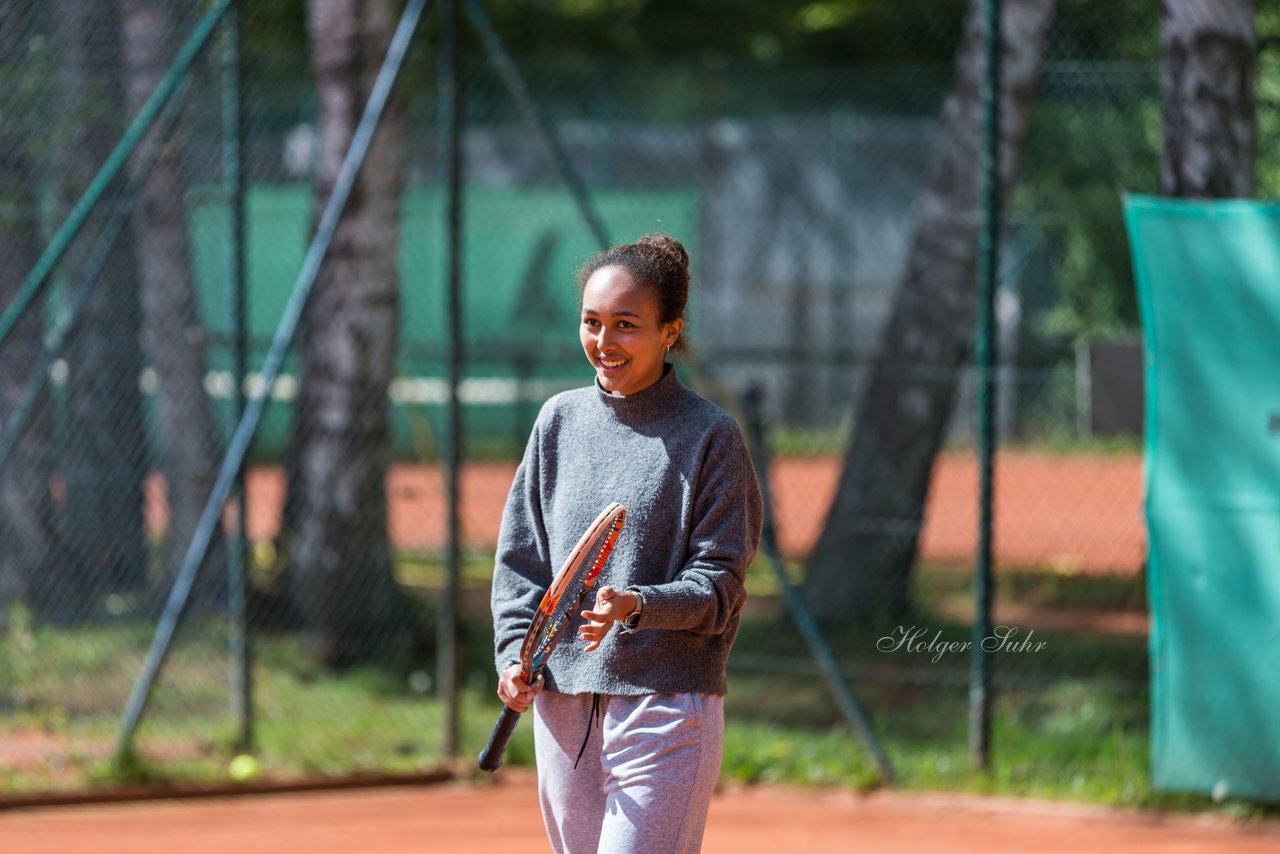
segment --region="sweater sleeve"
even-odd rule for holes
[[[494,623],[495,663],[498,673],[519,660],[520,648],[543,592],[550,581],[550,566],[548,540],[542,514],[540,491],[541,469],[540,420],[535,426],[515,475],[504,507],[496,550],[491,596],[491,609]]]
[[[737,425],[730,421],[713,432],[703,457],[692,505],[689,540],[684,565],[673,581],[663,584],[634,586],[644,602],[641,616],[626,630],[639,631],[650,629],[680,630],[709,635],[721,634],[741,611],[746,601],[745,576],[760,542],[763,513],[761,495],[754,468]]]

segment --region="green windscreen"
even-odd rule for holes
[[[599,249],[570,192],[559,188],[477,187],[466,188],[461,253],[465,426],[471,445],[518,457],[542,401],[556,390],[589,383],[591,375],[578,342],[576,269]],[[446,197],[438,186],[409,188],[402,196],[399,228],[400,331],[398,377],[390,391],[392,436],[396,455],[420,458],[436,441],[446,399]],[[302,264],[314,224],[314,189],[305,184],[258,184],[246,192],[247,316],[250,370],[258,370]],[[216,193],[208,191],[190,211],[189,223],[204,325],[210,332],[211,395],[225,430],[231,430],[231,296],[228,292],[230,209]],[[699,198],[691,189],[596,191],[592,197],[597,212],[614,241],[631,241],[648,232],[663,231],[679,237],[696,257]],[[253,444],[255,458],[276,458],[283,452],[289,431],[291,400],[287,393],[269,407]],[[292,381],[297,369],[292,356],[284,364],[284,379]]]
[[[1151,611],[1152,731],[1152,784],[1159,789],[1280,801],[1280,205],[1238,201],[1190,202],[1129,195],[1125,210],[1144,331],[1146,398],[1146,515],[1149,534],[1148,579]]]

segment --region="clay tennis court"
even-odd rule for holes
[[[0,811],[0,852],[237,852],[475,852],[546,850],[532,772],[515,768],[498,774],[496,786],[465,783]],[[1237,823],[1220,816],[1158,815],[1083,805],[965,795],[892,792],[809,791],[761,787],[721,791],[713,802],[704,848],[706,852],[781,851],[970,852],[1079,851],[1136,852],[1280,851],[1280,822]],[[1040,566],[1066,572],[1138,572],[1146,547],[1141,515],[1141,459],[1136,455],[1088,456],[1009,451],[996,465],[996,552],[1003,564]],[[947,453],[938,458],[920,547],[925,559],[963,563],[971,559],[976,526],[977,465],[971,453]],[[817,536],[840,473],[837,457],[779,459],[771,471],[782,546],[790,554],[804,554]],[[438,550],[444,537],[443,473],[432,466],[398,465],[389,478],[392,537],[401,549]],[[496,539],[498,515],[515,468],[512,463],[470,463],[463,473],[463,527],[468,542],[479,549]],[[274,535],[283,501],[283,479],[278,469],[262,468],[249,474],[251,535],[256,541]],[[154,525],[164,523],[163,489],[153,488],[149,511]]]
[[[546,850],[531,773],[517,769],[500,774],[498,785],[459,784],[86,806],[0,812],[0,852],[309,852],[386,852]],[[758,788],[721,791],[713,803],[703,851],[877,851],[1003,852],[1044,851],[1280,851],[1280,826],[1273,823],[1238,824],[1217,816],[1162,816],[1079,805],[949,794],[873,793]],[[1092,456],[1011,451],[1002,454],[996,464],[996,554],[1001,565],[1042,567],[1064,572],[1139,572],[1146,546],[1141,511],[1141,459],[1138,455]],[[948,452],[936,464],[920,545],[923,559],[961,564],[972,560],[977,520],[977,462],[971,453]],[[839,476],[840,460],[834,456],[778,459],[770,470],[781,546],[788,555],[804,555],[818,535]],[[443,473],[437,466],[400,464],[390,473],[388,487],[392,538],[400,549],[438,552],[444,541]],[[462,475],[462,524],[468,548],[491,548],[515,463],[468,463]],[[257,541],[271,538],[278,526],[285,491],[281,470],[260,467],[249,473],[250,536]],[[163,486],[153,483],[148,506],[152,526],[164,526]]]
[[[12,854],[115,854],[173,854],[306,852],[310,854],[407,854],[411,852],[498,852],[549,850],[542,833],[532,774],[519,770],[501,775],[496,785],[458,784],[73,807],[0,812],[0,850]],[[1240,824],[1223,817],[1159,816],[1076,805],[958,795],[917,795],[889,792],[860,795],[848,792],[760,788],[720,792],[713,802],[703,852],[984,852],[1171,852],[1269,852],[1280,850],[1280,825],[1266,822]]]
[[[1146,544],[1142,510],[1142,462],[1139,454],[1088,455],[1002,450],[995,463],[995,555],[999,565],[1046,568],[1061,572],[1136,573],[1144,563]],[[920,543],[922,560],[965,565],[973,560],[977,535],[978,465],[973,453],[958,451],[940,454],[935,465]],[[842,460],[835,456],[780,458],[773,462],[770,475],[780,549],[788,556],[807,555],[820,532],[837,485]],[[398,548],[416,552],[441,553],[445,540],[444,475],[437,465],[399,464],[387,477],[391,536]],[[490,550],[496,541],[502,507],[515,471],[515,462],[467,463],[461,475],[461,524],[466,549]],[[282,470],[264,466],[248,473],[250,539],[256,542],[272,539],[279,527],[285,492]],[[153,477],[148,490],[147,514],[152,530],[162,531],[166,520],[163,484]]]

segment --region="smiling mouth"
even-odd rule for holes
[[[625,365],[628,360],[624,359],[607,359],[600,357],[597,362],[606,370],[615,370]]]

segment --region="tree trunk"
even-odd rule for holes
[[[376,134],[305,313],[301,351],[301,379],[295,412],[294,483],[289,484],[297,512],[288,577],[289,600],[311,631],[318,657],[332,667],[359,662],[403,642],[405,599],[394,579],[387,524],[386,477],[389,460],[388,390],[395,371],[399,317],[397,256],[403,149],[399,114],[392,104]],[[322,159],[317,189],[318,208],[328,198],[395,26],[398,3],[388,0],[308,0],[312,68],[318,84]]]
[[[55,570],[42,579],[42,609],[75,615],[91,604],[98,605],[105,594],[140,590],[148,586],[146,541],[143,511],[144,483],[148,468],[140,379],[142,369],[136,259],[128,240],[117,239],[93,282],[75,333],[67,349],[66,449],[57,460],[65,486],[66,511],[60,518],[58,541],[73,560],[57,560]],[[60,147],[58,163],[60,209],[64,214],[84,191],[121,136],[125,123],[115,4],[89,0],[57,0],[55,22],[62,109],[72,128]],[[98,228],[86,228],[66,255],[61,270],[70,289],[74,291],[96,273],[89,266]],[[111,193],[102,202],[94,221],[101,223],[114,214],[120,193]]]
[[[1163,52],[1162,79],[1164,106],[1161,192],[1172,197],[1212,198],[1249,197],[1254,194],[1254,168],[1257,142],[1255,124],[1256,97],[1255,92],[1257,46],[1252,0],[1163,0]]]
[[[982,0],[971,0],[964,36],[957,55],[955,86],[945,102],[929,183],[921,200],[907,267],[857,411],[853,437],[826,523],[809,561],[804,587],[807,603],[818,618],[861,618],[904,614],[931,472],[950,416],[958,378],[971,349],[976,308],[976,252],[979,220],[979,156],[983,124],[981,86],[986,64],[982,36]],[[1001,27],[1003,47],[1001,174],[1006,184],[1014,177],[1042,66],[1045,34],[1054,11],[1055,0],[1006,0]]]
[[[168,516],[163,561],[166,582],[171,582],[187,551],[217,474],[220,443],[204,386],[206,367],[206,333],[200,319],[186,222],[185,131],[181,124],[167,139],[152,131],[141,148],[156,152],[149,164],[134,161],[134,175],[139,187],[133,221],[133,236],[140,265],[145,354],[156,379],[154,390],[158,465],[167,489]],[[170,0],[120,0],[128,113],[134,116],[161,81],[184,33],[178,31]],[[226,579],[221,537],[215,537],[193,597],[193,605],[204,610],[216,609],[225,603]]]
[[[36,22],[30,5],[22,0],[0,0],[0,17],[9,33],[0,38],[0,78],[12,83],[5,100],[12,119],[0,122],[0,233],[0,313],[10,308],[24,277],[35,267],[41,250],[36,192],[37,170],[31,155],[38,137],[36,99],[17,95],[31,90],[38,63],[33,55]],[[47,411],[41,408],[33,420],[29,420],[21,438],[6,462],[0,463],[0,632],[7,624],[12,604],[28,599],[32,585],[42,576],[50,551],[48,527],[52,520],[49,461]],[[39,306],[34,306],[0,346],[0,432],[5,432],[42,351],[42,327]]]

